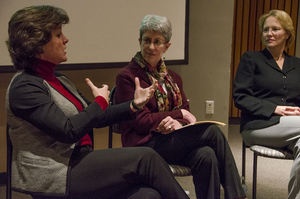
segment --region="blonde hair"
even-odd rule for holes
[[[259,29],[261,32],[262,33],[264,28],[264,24],[267,18],[271,16],[275,17],[277,19],[284,29],[289,36],[289,37],[286,42],[286,45],[285,45],[287,48],[290,47],[295,40],[295,33],[292,20],[288,13],[284,12],[286,11],[278,10],[272,10],[268,13],[263,15],[259,18]]]

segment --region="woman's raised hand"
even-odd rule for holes
[[[94,96],[94,97],[101,96],[108,102],[106,103],[109,103],[109,99],[110,91],[108,89],[108,85],[104,84],[103,83],[102,88],[99,88],[95,86],[89,78],[86,78],[85,80],[88,85],[91,89]]]
[[[145,104],[153,97],[155,89],[157,88],[158,84],[158,82],[156,81],[150,86],[144,89],[140,86],[140,82],[138,77],[136,77],[135,80],[135,86],[134,101],[135,105],[139,108],[142,109]]]

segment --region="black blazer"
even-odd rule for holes
[[[236,74],[234,82],[234,90],[233,94],[235,105],[237,108],[241,110],[241,130],[254,129],[258,129],[274,125],[279,122],[280,116],[274,114],[274,111],[277,105],[298,106],[300,107],[300,59],[296,57],[287,55],[285,51],[285,58],[282,71],[268,50],[264,49],[263,51],[251,51],[244,53],[240,61]]]

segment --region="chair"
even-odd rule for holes
[[[253,165],[253,176],[252,195],[252,199],[256,199],[256,195],[257,177],[257,157],[260,156],[269,158],[282,159],[291,160],[295,159],[291,151],[287,149],[277,149],[256,145],[248,146],[243,141],[242,152],[242,183],[244,187],[245,185],[245,175],[246,155],[246,148],[250,148],[250,150],[254,152]]]
[[[12,157],[12,144],[9,135],[9,125],[7,124],[6,128],[6,132],[7,148],[7,164],[6,181],[6,199],[11,199],[11,192],[12,194],[11,187],[11,173]]]
[[[10,126],[7,124],[6,128],[6,132],[7,148],[7,164],[6,181],[6,199],[11,199],[12,197],[12,189],[13,189],[11,185],[11,176],[12,158],[12,150],[13,148],[9,134],[9,130]],[[58,199],[62,197],[43,196],[42,196],[31,194],[31,197],[34,199],[39,199],[43,198],[45,199],[49,198],[53,199],[57,198]],[[17,190],[13,190],[18,192],[20,192]]]
[[[191,169],[189,167],[178,165],[169,165],[170,168],[174,176],[190,176],[191,174]],[[108,148],[112,148],[113,137],[113,133],[115,133],[119,134],[119,129],[118,131],[119,126],[118,124],[114,124],[109,126],[109,135],[108,144]],[[109,104],[110,106],[113,105],[114,99],[115,87],[113,87],[110,93],[110,99]]]

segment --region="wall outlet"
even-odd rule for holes
[[[214,101],[211,101],[207,100],[206,103],[206,114],[214,114]]]

